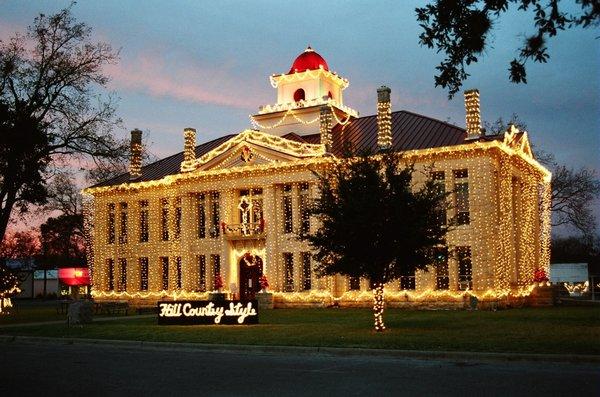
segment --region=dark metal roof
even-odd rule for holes
[[[180,172],[181,163],[183,160],[183,151],[155,162],[142,167],[141,172],[141,177],[131,182],[136,182],[154,180],[160,179],[168,175],[176,174]],[[197,158],[209,152],[228,140],[236,136],[235,134],[230,134],[205,143],[195,147],[196,158]],[[91,187],[98,187],[116,185],[131,181],[129,178],[129,173],[125,173],[103,182],[97,184]]]
[[[402,151],[456,145],[464,143],[467,134],[465,130],[448,123],[406,111],[392,112],[392,151]],[[377,115],[373,115],[355,119],[345,126],[337,125],[332,130],[333,141],[332,148],[332,153],[338,156],[343,154],[346,148],[356,153],[377,151]]]
[[[406,111],[392,112],[392,151],[402,151],[456,145],[464,143],[467,134],[465,130],[448,123]],[[355,153],[367,152],[377,152],[377,115],[373,115],[354,119],[346,126],[336,125],[332,131],[333,138],[332,153],[337,156],[344,155],[345,148],[349,148]],[[140,178],[134,182],[160,179],[166,176],[179,173],[181,164],[183,160],[183,151],[143,167]],[[196,158],[200,157],[236,135],[226,135],[196,147]],[[305,143],[320,143],[320,134],[315,134],[300,136],[292,132],[282,137],[284,138]],[[129,182],[129,172],[92,186],[97,187],[116,185]]]

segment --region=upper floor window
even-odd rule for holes
[[[310,229],[309,192],[309,183],[301,183],[299,186],[299,193],[300,219],[300,233],[308,233]]]
[[[454,178],[454,190],[455,202],[454,202],[456,213],[456,221],[458,225],[470,224],[469,198],[468,170],[462,168],[462,170],[453,170]]]
[[[292,186],[288,184],[289,185],[283,185],[283,196],[282,200],[283,212],[283,229],[284,233],[292,233],[293,229],[293,222],[292,199]]]
[[[164,197],[161,201],[161,238],[164,242],[169,240],[169,200]]]
[[[143,200],[139,202],[140,209],[140,213],[139,242],[148,242],[149,238],[149,204],[147,200]]]
[[[107,240],[108,244],[113,244],[115,241],[115,224],[116,220],[115,209],[115,204],[111,202],[108,206],[107,230]]]
[[[445,185],[445,175],[444,171],[435,171],[431,173],[431,178],[435,183],[435,187],[437,191],[441,196],[446,192]],[[440,225],[445,225],[447,222],[446,210],[445,205],[442,204],[439,208],[436,209],[435,214],[436,219]]]
[[[120,220],[119,243],[121,244],[127,244],[128,240],[128,204],[125,202],[120,202]]]
[[[175,207],[174,205],[175,214],[174,212],[175,217],[174,234],[174,238],[177,239],[179,238],[181,233],[182,213],[182,208],[181,204],[182,202],[180,197],[175,198]]]
[[[302,101],[300,100],[305,100],[305,92],[301,87],[294,92],[294,101],[297,102]]]
[[[220,235],[220,197],[219,192],[209,192],[207,193],[201,193],[197,195],[197,231],[198,238],[217,237]]]

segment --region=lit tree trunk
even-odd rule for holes
[[[383,283],[376,283],[374,290],[374,305],[373,309],[374,315],[374,327],[376,332],[382,332],[386,329],[383,321],[384,303],[384,287]]]

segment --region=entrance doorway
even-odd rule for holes
[[[259,280],[263,270],[263,262],[261,258],[248,252],[242,256],[239,262],[239,270],[240,300],[250,300],[255,299],[255,295],[260,289],[260,284]]]

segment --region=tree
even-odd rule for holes
[[[496,20],[513,5],[523,12],[533,11],[533,23],[536,31],[525,38],[522,47],[518,49],[520,55],[509,63],[510,80],[515,83],[527,83],[525,63],[530,60],[540,63],[546,63],[549,58],[547,43],[549,38],[557,35],[559,31],[579,26],[585,28],[596,26],[600,23],[600,5],[597,0],[578,0],[576,7],[581,9],[581,13],[573,14],[560,7],[560,0],[437,0],[423,7],[416,8],[417,20],[424,31],[419,36],[420,44],[444,53],[446,57],[436,68],[440,74],[435,76],[435,85],[448,89],[450,99],[460,90],[462,83],[469,76],[464,67],[476,62],[490,46],[490,37]]]
[[[70,7],[50,16],[40,14],[29,28],[25,36],[17,34],[7,42],[0,42],[0,159],[0,238],[4,235],[14,207],[23,212],[31,205],[40,205],[46,203],[48,196],[47,181],[63,160],[76,158],[111,159],[125,152],[127,144],[114,138],[112,128],[120,122],[115,116],[114,100],[110,95],[103,97],[96,91],[105,87],[109,79],[102,73],[102,67],[117,61],[118,55],[109,44],[91,41],[91,28],[74,20]]]
[[[555,159],[553,154],[540,150],[535,150],[535,157],[540,163],[549,168],[552,173],[552,196],[550,209],[552,214],[552,226],[569,226],[580,232],[588,240],[594,238],[596,227],[596,221],[593,211],[594,201],[600,197],[600,182],[594,170],[583,167],[577,169],[560,164]],[[493,123],[485,123],[487,129],[493,134],[497,134],[506,130],[511,123],[521,130],[525,130],[526,126],[514,113],[512,117],[507,123],[501,117]]]
[[[314,257],[320,263],[316,271],[322,275],[342,274],[347,276],[369,278],[374,288],[375,331],[383,331],[385,327],[383,322],[384,284],[401,276],[411,274],[417,269],[426,269],[427,265],[432,263],[434,248],[445,244],[446,226],[440,220],[440,209],[446,208],[446,195],[433,180],[429,179],[418,189],[412,184],[413,166],[400,166],[399,154],[384,154],[377,156],[363,156],[339,160],[339,164],[320,177],[321,197],[312,204],[310,212],[320,220],[320,226],[316,233],[301,235],[301,239],[308,241],[314,249]]]
[[[19,231],[5,235],[0,245],[0,258],[3,262],[7,259],[25,259],[32,258],[39,254],[40,246],[38,237],[31,231]]]

